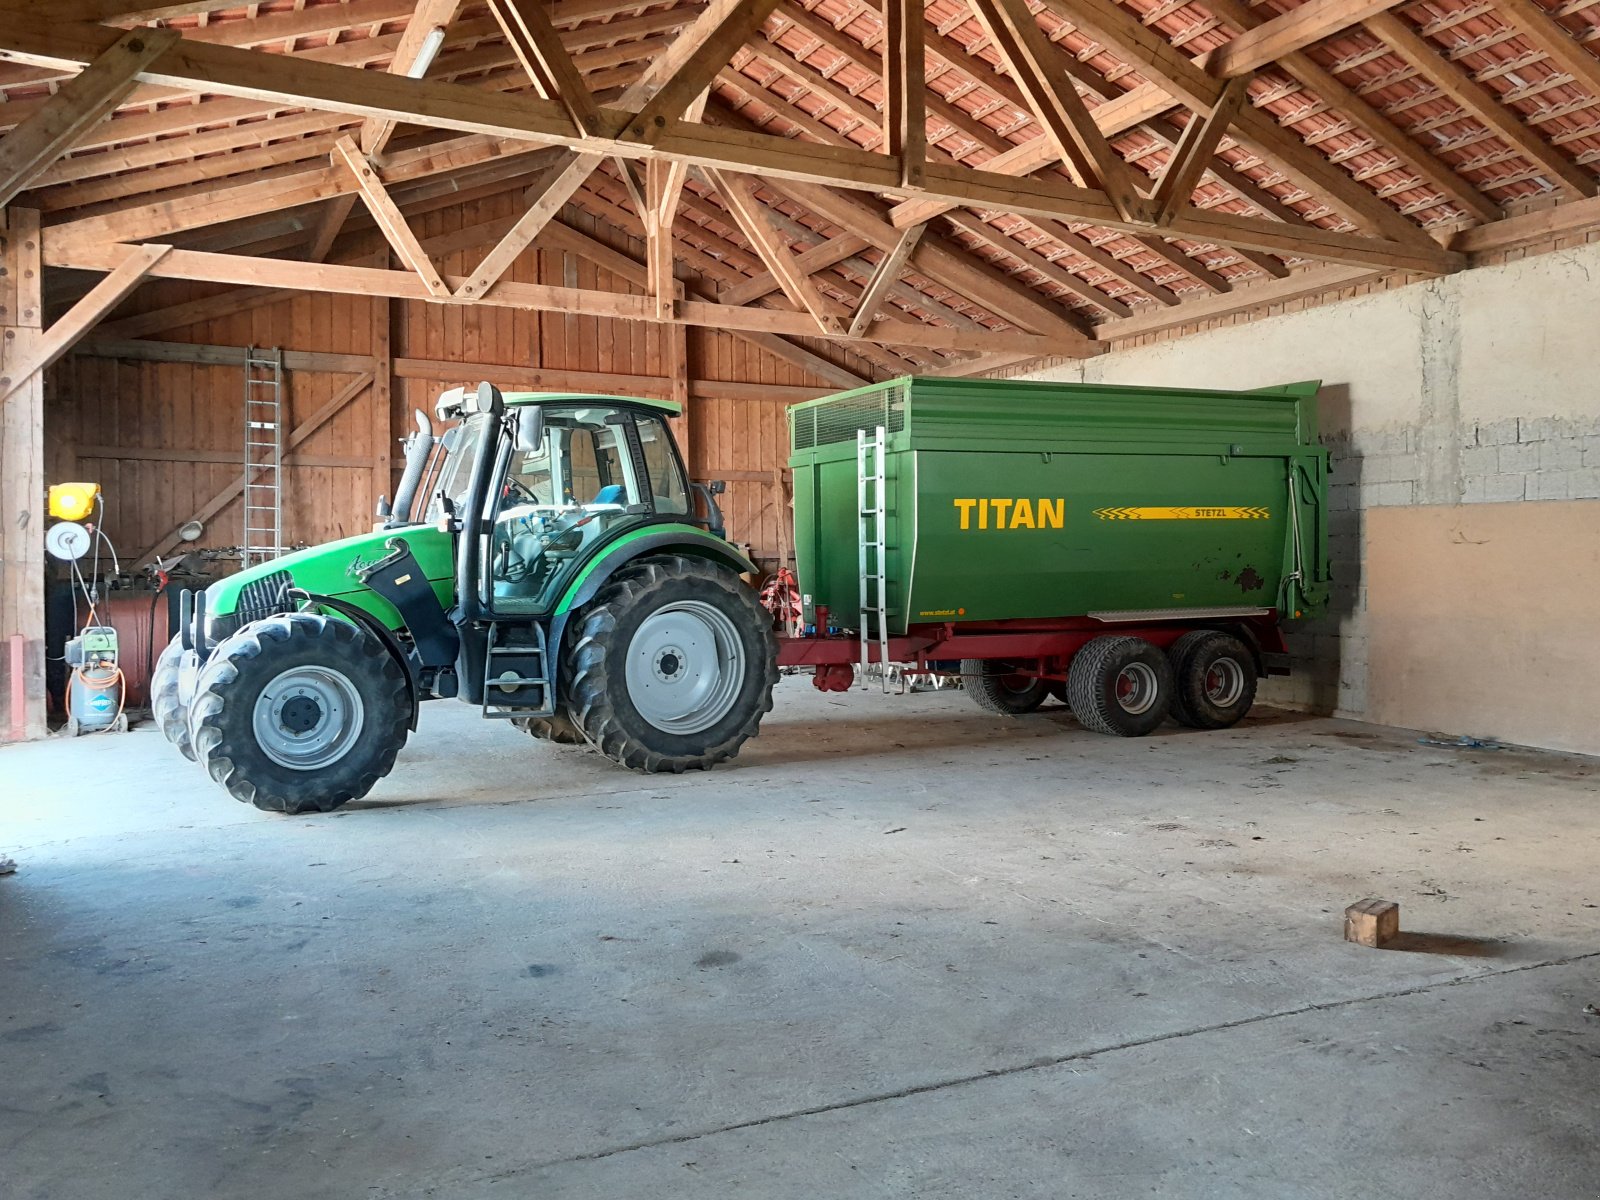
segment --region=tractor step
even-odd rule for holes
[[[491,622],[485,651],[482,716],[487,719],[509,719],[554,715],[555,708],[549,684],[545,631],[541,624],[519,625],[514,628],[532,633],[534,640],[531,644],[507,644],[497,641],[503,632],[500,622]],[[503,664],[506,670],[497,672],[497,664]]]

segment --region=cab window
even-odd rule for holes
[[[639,416],[636,422],[645,467],[656,512],[661,514],[684,515],[690,511],[684,477],[664,421],[656,416]]]

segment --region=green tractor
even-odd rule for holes
[[[160,657],[152,684],[154,712],[165,735],[237,799],[279,813],[327,812],[367,793],[393,766],[425,699],[456,698],[552,742],[590,745],[620,765],[646,772],[706,769],[735,755],[769,710],[778,667],[771,619],[740,575],[755,568],[726,538],[715,497],[721,486],[689,484],[667,421],[678,406],[658,401],[572,394],[504,393],[486,383],[440,396],[435,417],[448,425],[440,437],[420,412],[392,509],[380,504],[381,526],[369,533],[286,555],[182,597],[180,631]]]

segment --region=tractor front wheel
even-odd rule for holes
[[[248,624],[218,645],[197,681],[190,713],[190,733],[200,763],[231,795],[262,810],[290,814],[330,811],[367,793],[391,768],[408,735],[410,708],[405,676],[384,645],[350,622],[303,611],[275,616]]]
[[[575,724],[600,752],[621,765],[647,773],[706,769],[737,754],[743,743],[757,733],[761,719],[770,709],[778,671],[771,619],[749,587],[731,570],[696,558],[665,556],[622,567],[577,618],[565,664],[569,710]]]
[[[185,758],[195,762],[196,756],[189,734],[188,710],[195,677],[199,670],[196,653],[183,649],[181,635],[175,635],[158,658],[153,671],[150,688],[152,714],[163,734]]]

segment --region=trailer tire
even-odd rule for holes
[[[530,717],[513,719],[512,724],[535,738],[560,745],[586,745],[586,740],[568,712],[558,707],[557,711],[549,717]]]
[[[188,706],[181,697],[180,687],[184,656],[190,652],[183,649],[181,633],[174,636],[158,657],[152,675],[150,689],[152,715],[164,736],[187,760],[196,761],[196,755],[189,733]]]
[[[1167,650],[1175,678],[1171,714],[1179,723],[1192,728],[1213,730],[1232,727],[1247,714],[1254,702],[1258,681],[1255,659],[1249,648],[1234,635],[1219,630],[1196,630],[1184,634]]]
[[[981,708],[1000,715],[1013,717],[1030,713],[1038,709],[1050,693],[1048,681],[1032,677],[1020,676],[1005,669],[1005,665],[991,660],[961,659],[961,676],[964,688]]]
[[[1126,737],[1145,736],[1157,728],[1167,716],[1174,691],[1173,670],[1164,652],[1143,639],[1127,635],[1109,635],[1093,639],[1079,650],[1070,663],[1067,682],[1069,703],[1080,724],[1092,731]]]
[[[275,615],[246,625],[217,646],[199,678],[190,712],[191,736],[202,766],[235,798],[265,811],[289,814],[331,811],[365,794],[391,769],[408,736],[411,706],[406,677],[386,647],[350,621],[308,612]],[[286,682],[300,690],[293,696],[269,693],[269,686]]]
[[[617,764],[646,773],[707,769],[736,755],[772,706],[772,692],[779,674],[771,617],[735,572],[702,559],[668,554],[623,566],[579,614],[565,662],[569,713],[589,743]]]

